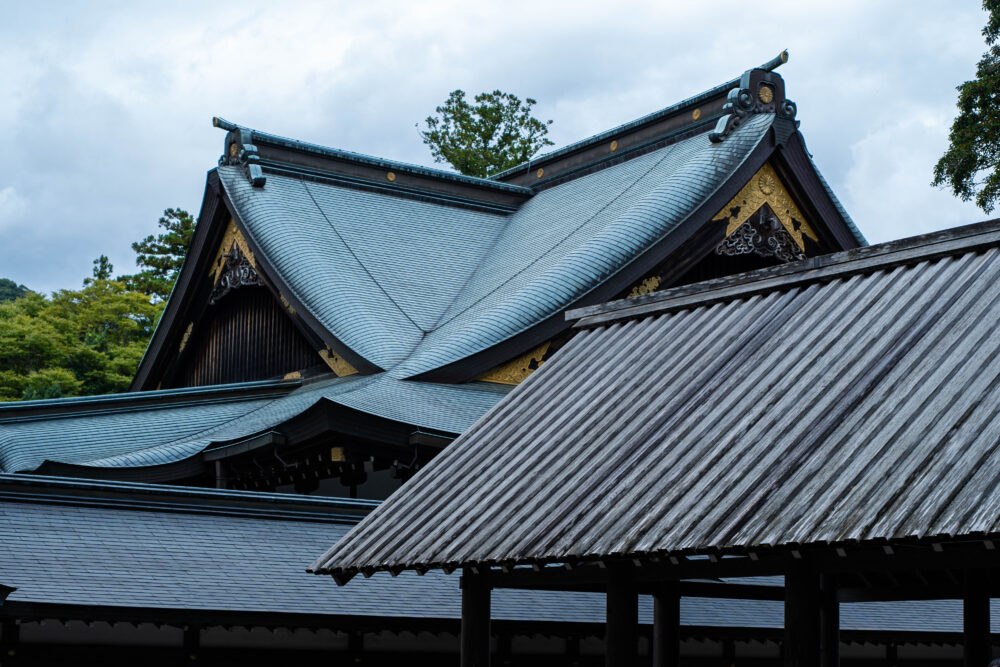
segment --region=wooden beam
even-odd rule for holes
[[[678,582],[664,582],[653,590],[654,609],[652,639],[652,667],[678,667],[679,663],[680,629],[680,602],[681,594]]]
[[[820,647],[821,651],[820,662],[821,667],[839,667],[840,659],[840,628],[839,603],[836,578],[830,574],[821,577],[820,625]]]
[[[821,641],[820,637],[821,619],[821,577],[806,563],[801,563],[789,569],[785,576],[785,630],[783,648],[783,660],[785,667],[820,667]]]
[[[606,610],[605,663],[607,667],[635,667],[637,658],[638,638],[638,593],[633,581],[625,572],[611,572],[606,595],[607,605]]]
[[[490,621],[491,607],[490,603],[491,589],[482,576],[472,573],[470,569],[465,569],[461,579],[462,603],[460,663],[462,667],[488,667],[490,663],[490,642],[491,638]]]
[[[963,626],[964,644],[963,655],[965,667],[984,667],[991,660],[990,615],[990,602],[986,571],[968,568],[964,571],[963,590]]]

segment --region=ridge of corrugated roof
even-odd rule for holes
[[[680,308],[740,298],[763,292],[860,273],[866,273],[902,264],[912,264],[938,257],[957,254],[1000,245],[1000,218],[964,226],[805,259],[795,262],[673,288],[644,295],[566,311],[567,320],[579,320],[575,326],[579,328],[603,325],[614,321],[646,316]]]

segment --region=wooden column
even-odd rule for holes
[[[638,637],[638,595],[635,585],[625,573],[611,573],[607,590],[606,630],[605,639],[605,663],[607,667],[634,667],[637,659]]]
[[[964,571],[963,610],[964,642],[964,666],[969,667],[986,667],[991,659],[990,614],[990,601],[988,589],[988,580],[986,572],[972,569]]]
[[[820,613],[821,633],[820,638],[821,652],[820,661],[821,667],[839,667],[840,661],[839,647],[840,649],[839,604],[837,593],[837,586],[835,577],[831,575],[824,575],[821,579],[821,602]]]
[[[491,589],[482,576],[465,569],[461,579],[462,603],[460,663],[462,667],[488,667],[490,663],[490,642],[491,636],[490,625],[491,605],[490,607]]]
[[[785,576],[785,629],[783,647],[784,667],[819,667],[821,651],[821,587],[820,576],[803,564],[790,569]]]
[[[680,623],[680,601],[679,586],[677,582],[666,582],[658,585],[653,594],[654,606],[652,641],[652,667],[677,667],[679,663]]]

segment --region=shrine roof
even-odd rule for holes
[[[570,312],[580,332],[538,371],[311,566],[315,571],[345,578],[362,571],[543,564],[692,554],[745,553],[750,550],[937,540],[1000,535],[1000,222],[994,221],[830,255]]]
[[[160,466],[198,457],[210,447],[241,441],[268,433],[316,406],[327,403],[419,429],[426,429],[453,437],[466,429],[510,390],[509,386],[484,383],[456,385],[401,381],[382,374],[370,376],[324,377],[307,382],[246,383],[235,385],[46,401],[27,401],[0,407],[0,470],[7,472],[32,471],[61,464],[83,468],[139,468]]]

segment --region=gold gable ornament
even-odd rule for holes
[[[766,204],[774,214],[778,221],[801,252],[805,252],[805,237],[817,243],[819,238],[795,203],[771,164],[765,163],[760,169],[726,206],[713,218],[713,222],[727,222],[725,236],[728,240]]]
[[[235,245],[242,254],[249,262],[255,271],[257,268],[255,258],[249,247],[246,239],[240,231],[237,226],[234,219],[231,218],[225,230],[213,263],[213,283],[218,283],[222,276],[225,264],[224,257],[231,252]]]

